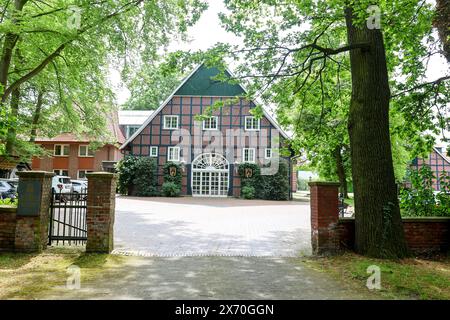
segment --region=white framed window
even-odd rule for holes
[[[212,116],[204,120],[203,121],[203,130],[217,130],[218,128],[218,117],[216,116]]]
[[[141,126],[135,125],[130,125],[126,127],[126,137],[127,139],[133,135],[140,127]]]
[[[54,156],[69,156],[69,153],[70,149],[69,145],[63,144],[55,144],[54,147]]]
[[[67,169],[54,169],[53,171],[56,175],[63,176],[69,176],[68,171]]]
[[[265,154],[265,159],[271,159],[272,157],[272,149],[270,148],[266,148],[265,151],[264,156]]]
[[[151,146],[150,149],[149,156],[152,157],[157,157],[158,155],[158,147],[156,146]]]
[[[255,163],[255,148],[243,148],[243,162],[246,163]]]
[[[79,149],[78,156],[81,157],[92,157],[94,156],[94,152],[90,149],[88,145],[79,145]]]
[[[253,116],[246,116],[245,119],[245,130],[250,131],[255,131],[260,130],[260,119],[257,118]]]
[[[78,170],[77,175],[78,179],[81,180],[87,179],[86,177],[86,173],[89,173],[93,171],[85,170]]]
[[[168,147],[168,151],[167,160],[170,161],[176,162],[180,161],[180,148],[178,147]]]
[[[177,115],[165,115],[163,119],[163,129],[178,129],[178,119],[179,119]]]

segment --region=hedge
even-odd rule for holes
[[[275,175],[261,175],[261,169],[257,164],[246,163],[239,165],[238,172],[241,179],[241,193],[244,198],[248,198],[251,197],[251,191],[250,187],[254,189],[255,193],[254,197],[258,199],[273,200],[289,200],[289,167],[286,160],[280,160],[279,165],[279,169]],[[251,178],[246,176],[246,169],[252,170]]]
[[[116,167],[116,171],[119,175],[118,188],[119,193],[125,195],[148,196],[158,196],[157,169],[157,164],[155,159],[146,157],[127,156],[119,162]]]
[[[176,197],[180,195],[182,186],[182,169],[179,163],[172,162],[167,162],[163,168],[164,182],[162,188],[162,192],[164,196],[172,197]],[[175,175],[171,175],[171,167],[175,171]]]

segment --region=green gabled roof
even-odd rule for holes
[[[199,67],[181,87],[176,91],[174,95],[193,96],[229,96],[233,97],[243,95],[245,93],[241,86],[212,79],[214,77],[220,73],[219,69],[214,67],[208,68],[204,64]],[[226,70],[225,73],[226,77],[232,77]]]

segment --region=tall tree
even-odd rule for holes
[[[194,56],[183,52],[173,52],[160,59],[142,62],[136,71],[124,73],[124,79],[130,92],[130,97],[122,107],[123,109],[146,110],[155,110],[177,86],[188,71],[192,69],[194,63],[199,61]],[[180,63],[179,59],[182,55],[184,63]]]
[[[440,40],[442,44],[443,54],[447,60],[450,65],[450,0],[436,0],[436,15],[434,20],[434,24],[438,31]]]
[[[376,1],[377,7],[370,7],[374,3],[367,1],[318,1],[312,2],[286,1],[280,4],[269,1],[234,1],[225,1],[231,13],[222,15],[222,20],[229,30],[245,37],[245,48],[224,48],[234,53],[233,57],[241,63],[237,73],[242,78],[249,79],[263,90],[254,89],[253,94],[263,96],[262,92],[284,79],[293,84],[294,90],[289,92],[296,95],[311,89],[311,83],[320,83],[314,94],[325,98],[323,80],[330,64],[336,63],[336,57],[350,54],[350,63],[341,65],[350,69],[352,81],[352,92],[350,106],[348,110],[348,126],[355,197],[356,225],[357,229],[356,246],[359,253],[379,257],[404,257],[407,251],[402,229],[396,192],[389,123],[390,86],[401,88],[396,82],[389,83],[389,75],[409,75],[404,86],[408,87],[422,77],[426,66],[419,61],[428,54],[422,39],[431,35],[432,7],[421,1]],[[330,41],[337,28],[344,28],[348,40],[337,45]],[[373,17],[373,9],[382,15],[383,27],[370,28],[366,22]],[[381,19],[379,14],[374,20]]]
[[[345,15],[349,46],[365,45],[359,49],[350,51],[352,82],[352,95],[349,112],[349,121],[348,125],[351,151],[353,184],[355,192],[355,210],[357,217],[355,221],[355,243],[356,251],[369,256],[398,257],[405,257],[408,252],[402,224],[395,180],[389,131],[389,108],[390,92],[385,50],[382,32],[377,27],[370,30],[367,26],[356,23],[355,10],[351,7],[347,7]]]
[[[7,144],[8,153],[18,153],[20,148],[14,148],[17,132],[18,124],[26,124],[28,129],[32,118],[22,107],[34,98],[30,88],[44,89],[47,93],[38,123],[57,123],[76,132],[89,131],[98,136],[105,130],[105,124],[100,118],[111,107],[112,97],[107,80],[109,64],[123,65],[124,70],[131,70],[139,61],[155,59],[160,48],[168,44],[170,39],[184,33],[187,27],[195,22],[206,6],[201,0],[187,1],[172,0],[161,2],[135,0],[103,1],[99,3],[75,0],[53,0],[42,3],[24,0],[3,0],[0,4],[3,13],[1,17],[0,38],[3,44],[0,56],[0,80],[1,120],[0,141]],[[12,94],[20,88],[19,105],[15,104]],[[46,113],[45,109],[54,109],[58,112]],[[44,119],[47,114],[54,119]],[[22,60],[15,52],[21,52]]]

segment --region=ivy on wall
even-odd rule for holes
[[[241,179],[241,193],[244,198],[249,199],[258,198],[256,199],[275,200],[289,200],[289,169],[287,162],[281,159],[279,163],[279,168],[276,174],[272,175],[261,175],[261,170],[258,165],[250,163],[246,163],[239,165],[238,172]]]
[[[173,162],[168,162],[164,165],[163,170],[164,182],[162,186],[162,195],[170,197],[175,197],[179,196],[181,192],[182,182],[182,168],[180,164]]]

